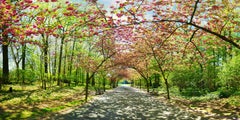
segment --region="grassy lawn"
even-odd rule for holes
[[[42,117],[56,113],[62,110],[66,110],[73,107],[78,106],[84,103],[84,86],[70,87],[62,87],[62,88],[55,86],[46,90],[43,90],[36,86],[24,86],[24,87],[17,85],[10,85],[13,87],[13,91],[14,92],[10,93],[6,90],[11,86],[5,85],[2,92],[0,94],[0,120],[21,119],[39,119]],[[91,100],[93,94],[93,92],[90,97]]]

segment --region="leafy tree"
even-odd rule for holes
[[[1,88],[2,83],[9,83],[9,60],[8,55],[9,57],[8,48],[10,43],[13,39],[12,38],[20,35],[19,24],[20,19],[25,15],[24,10],[25,10],[31,6],[32,1],[14,1],[16,0],[11,1],[7,0],[3,0],[0,4],[0,13],[1,15],[0,20],[1,18],[0,27],[0,39],[2,47],[2,51],[3,67],[2,66],[3,71],[2,78],[3,80],[0,81],[0,90]]]

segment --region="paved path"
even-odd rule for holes
[[[55,117],[54,119],[61,120],[65,119],[66,120],[137,120],[135,119],[144,120],[167,120],[165,119],[174,120],[192,120],[201,119],[197,117],[179,109],[173,106],[170,106],[165,104],[145,93],[133,88],[125,86],[121,86],[98,97],[96,99],[89,103],[69,113]]]

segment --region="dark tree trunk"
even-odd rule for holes
[[[167,99],[171,99],[170,98],[169,85],[168,81],[165,77],[164,79],[165,83],[167,92]]]
[[[25,81],[25,68],[26,54],[26,44],[23,44],[22,47],[22,72],[23,70],[22,75],[22,82],[24,85]]]
[[[48,41],[48,37],[47,35],[45,40],[44,35],[42,35],[42,36],[44,40],[43,56],[44,58],[44,72],[45,74],[43,80],[43,84],[42,82],[43,86],[43,89],[47,90],[46,89],[46,82],[48,78],[48,74],[47,76],[48,72],[48,48],[49,44]]]
[[[7,44],[2,44],[2,51],[3,65],[3,72],[2,76],[3,82],[1,83],[7,84],[5,83],[9,83],[9,64],[8,53],[9,55],[8,50],[8,45],[10,44],[6,43],[8,42],[7,39],[8,39],[6,35],[3,40],[3,42],[7,42],[5,43]]]
[[[148,94],[150,90],[148,89],[150,89],[150,85],[147,79],[145,79],[147,88],[147,90]]]
[[[85,93],[85,102],[87,102],[88,96],[88,91],[89,83],[90,79],[88,71],[86,75],[86,80]]]
[[[94,86],[95,86],[95,76],[92,77],[91,85]]]
[[[44,72],[47,73],[48,73],[48,44],[46,43],[44,47]]]

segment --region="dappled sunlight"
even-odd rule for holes
[[[83,87],[62,88],[58,87],[52,87],[51,89],[45,90],[39,89],[26,91],[17,89],[18,88],[14,86],[14,91],[10,94],[6,92],[7,93],[0,93],[1,98],[0,99],[0,120],[22,119],[41,119],[38,117],[44,117],[48,115],[66,108],[72,107],[80,105],[84,103],[83,91]]]
[[[96,98],[92,101],[86,104],[81,107],[74,110],[68,113],[56,115],[53,119],[59,120],[68,119],[85,119],[83,120],[92,119],[98,119],[103,120],[114,119],[179,119],[192,120],[199,119],[202,117],[198,117],[180,109],[176,108],[176,107],[165,104],[153,97],[148,94],[144,93],[137,89],[129,87],[130,86],[121,86],[105,94]]]

